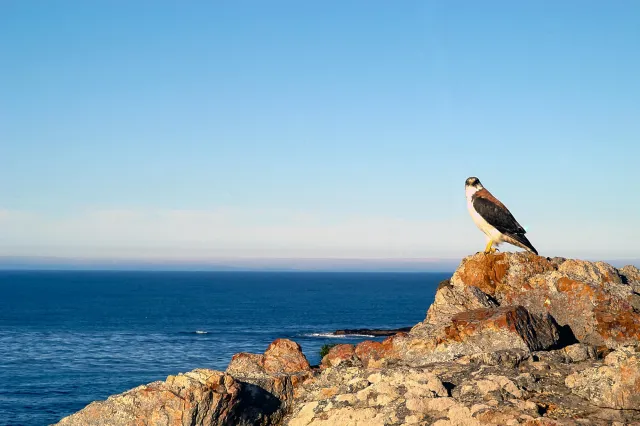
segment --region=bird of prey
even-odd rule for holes
[[[482,232],[486,234],[488,241],[484,251],[486,253],[494,253],[496,249],[493,244],[498,245],[504,242],[523,248],[537,255],[537,251],[525,236],[526,231],[516,220],[506,206],[497,199],[486,189],[483,186],[477,177],[469,177],[465,183],[465,192],[467,200],[467,204],[469,212],[474,222]]]

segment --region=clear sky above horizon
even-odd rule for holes
[[[239,2],[8,1],[0,3],[0,256],[40,256],[199,259],[218,257],[325,257],[348,258],[458,257],[481,250],[486,242],[465,211],[464,179],[475,175],[510,208],[542,256],[606,258],[640,258],[640,144],[640,1],[486,2],[405,1]]]

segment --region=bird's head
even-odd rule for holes
[[[476,192],[484,188],[480,181],[477,177],[470,177],[466,179],[465,184],[465,191],[467,196],[471,196],[472,195]]]
[[[474,187],[478,189],[482,189],[483,187],[480,181],[477,177],[470,177],[466,179],[465,184],[466,187]]]

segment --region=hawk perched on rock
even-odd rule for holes
[[[486,253],[492,253],[496,251],[492,244],[498,245],[504,242],[523,248],[537,255],[537,251],[525,236],[526,231],[516,220],[508,209],[483,186],[477,177],[469,177],[465,183],[465,190],[468,209],[475,224],[486,234],[488,241],[484,251]]]

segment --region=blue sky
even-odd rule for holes
[[[640,189],[637,169],[640,156],[640,3],[632,1],[455,2],[417,1],[232,2],[17,1],[0,3],[0,256],[59,256],[63,257],[201,259],[224,257],[455,258],[483,249],[485,240],[467,215],[463,184],[467,176],[476,176],[513,211],[542,255],[605,258],[640,257]]]

